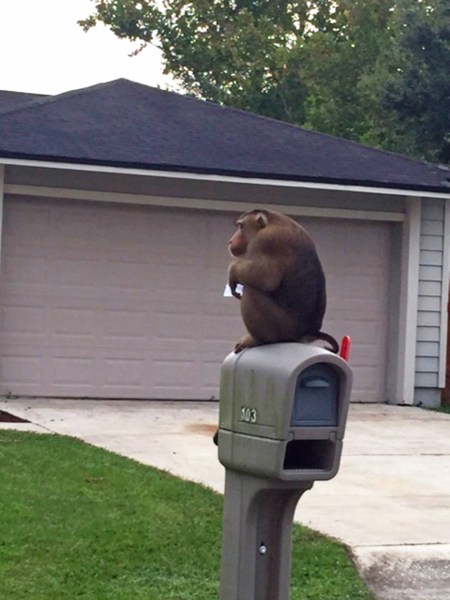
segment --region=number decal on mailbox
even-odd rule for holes
[[[240,420],[246,423],[256,424],[257,422],[257,410],[253,408],[242,406],[241,409]]]

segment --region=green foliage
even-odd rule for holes
[[[414,3],[404,0],[398,4],[391,26],[397,31],[396,44],[392,45],[391,66],[388,72],[384,67],[383,85],[379,95],[382,107],[396,127],[382,131],[378,141],[385,147],[427,160],[450,163],[450,5],[447,0],[435,0],[429,3],[421,2]]]
[[[306,91],[303,84],[294,74],[290,49],[300,39],[306,23],[306,3],[265,0],[215,0],[169,0],[163,3],[149,0],[137,3],[132,0],[102,0],[96,3],[96,13],[81,23],[86,30],[98,21],[105,22],[118,36],[154,43],[162,49],[165,62],[165,70],[173,75],[187,92],[201,98],[295,122],[303,120],[303,99]]]
[[[428,408],[424,409],[426,410],[430,410],[443,413],[448,414],[450,415],[450,405],[448,404],[444,404],[438,407]]]
[[[222,510],[222,497],[203,486],[180,480],[167,474],[67,437],[31,434],[2,430],[0,434],[0,496],[1,518],[0,554],[0,598],[11,600],[83,599],[88,600],[211,600],[218,597]],[[305,528],[295,527],[291,600],[372,600],[371,595],[359,578],[343,546]]]
[[[361,84],[374,67],[381,50],[389,41],[390,34],[388,24],[393,0],[344,0],[337,4],[334,16],[335,27],[314,33],[309,40],[305,69],[305,78],[308,82],[308,93],[306,105],[306,126],[321,131],[350,139],[359,140],[368,128],[373,107],[373,98],[367,95]]]
[[[171,73],[185,91],[195,96],[369,144],[431,160],[450,161],[449,86],[450,29],[448,0],[305,0],[298,2],[283,0],[136,0],[94,0],[95,12],[79,24],[87,31],[98,22],[106,23],[117,36],[157,45],[162,50],[166,72]]]

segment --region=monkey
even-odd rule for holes
[[[228,242],[229,253],[236,259],[230,264],[228,271],[228,282],[232,295],[240,300],[241,313],[248,333],[235,344],[234,350],[237,354],[246,348],[278,342],[311,342],[318,339],[328,342],[331,352],[338,353],[339,347],[337,341],[330,335],[321,331],[322,323],[326,308],[326,284],[324,272],[313,241],[305,229],[288,216],[264,209],[255,209],[241,215],[236,221],[237,230]],[[218,446],[218,429],[213,437],[214,444]],[[243,291],[237,289],[239,284],[243,286]]]
[[[295,221],[286,215],[264,209],[255,209],[241,215],[235,222],[237,229],[228,244],[229,252],[235,259],[230,265],[228,271],[228,282],[232,295],[240,300],[241,314],[248,333],[235,344],[234,351],[238,353],[246,348],[280,342],[311,342],[317,339],[327,341],[331,351],[336,353],[340,350],[337,341],[330,335],[321,331],[322,323],[326,308],[326,284],[324,272],[313,241],[305,229]],[[237,289],[238,283],[243,286],[242,292]]]

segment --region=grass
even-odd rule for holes
[[[427,410],[431,410],[436,412],[440,412],[446,414],[450,414],[450,405],[446,405],[442,405],[437,407],[424,408]]]
[[[140,600],[212,600],[218,598],[222,507],[222,497],[203,486],[178,479],[168,474],[67,437],[2,430],[0,435],[0,598],[11,600]],[[291,600],[371,600],[372,596],[356,573],[345,547],[306,528],[294,526]]]

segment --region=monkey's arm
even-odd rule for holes
[[[257,261],[249,259],[237,259],[230,264],[228,273],[229,281],[229,285],[234,296],[240,299],[240,295],[236,291],[236,287],[238,283],[255,288],[268,293],[275,291],[281,283],[282,277],[282,272],[274,262],[268,258],[264,258]]]

